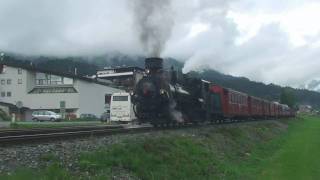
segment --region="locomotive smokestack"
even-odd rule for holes
[[[157,73],[158,72],[162,70],[163,68],[163,59],[161,58],[156,57],[152,57],[150,58],[146,58],[145,61],[145,69],[149,70],[151,74]]]

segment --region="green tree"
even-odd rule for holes
[[[294,92],[291,88],[287,87],[284,88],[283,87],[281,92],[280,99],[281,104],[287,104],[289,107],[294,108],[296,103],[296,99],[294,93]]]

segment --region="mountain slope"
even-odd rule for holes
[[[48,69],[53,69],[57,71],[68,72],[73,72],[76,67],[79,75],[94,75],[97,69],[102,69],[105,67],[110,67],[133,66],[144,67],[144,57],[134,56],[130,56],[119,54],[113,54],[111,55],[107,55],[95,57],[77,57],[65,58],[43,57],[22,58],[22,57],[17,58],[13,56],[6,57],[6,60],[15,61],[18,63],[30,63],[31,60],[37,67]],[[243,92],[259,97],[274,101],[279,101],[281,92],[283,87],[272,84],[267,85],[263,83],[252,81],[243,77],[237,77],[226,75],[214,70],[207,70],[202,72],[191,72],[190,75],[211,81],[217,84]],[[301,89],[296,89],[290,88],[294,93],[299,104],[307,104],[315,107],[320,108],[320,93],[313,91]],[[169,58],[164,60],[164,67],[168,69],[173,66],[181,72],[183,65],[183,63],[171,58]]]

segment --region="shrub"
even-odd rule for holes
[[[0,110],[0,122],[1,120],[4,121],[10,121],[11,119],[11,117],[1,109]]]

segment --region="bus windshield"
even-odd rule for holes
[[[113,96],[113,101],[128,101],[128,96]]]

